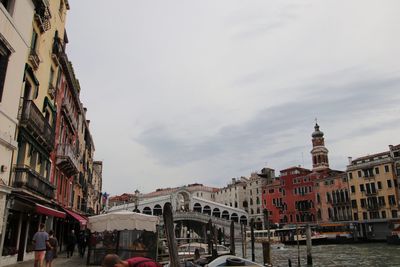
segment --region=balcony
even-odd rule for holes
[[[367,191],[363,193],[366,194],[364,195],[369,197],[370,196],[376,196],[377,195],[377,191]]]
[[[51,20],[51,14],[49,8],[49,1],[47,0],[34,0],[35,10],[34,20],[42,33],[50,29],[51,27],[50,18]]]
[[[49,83],[48,91],[48,95],[49,94],[51,99],[54,99],[55,98],[56,90],[53,84],[51,83]]]
[[[378,203],[374,203],[372,204],[368,204],[366,208],[367,208],[368,211],[376,211],[380,209],[380,205],[379,207]]]
[[[64,100],[62,104],[62,110],[65,115],[68,122],[72,128],[76,131],[78,128],[78,124],[77,119],[74,115],[73,112],[73,108],[72,103],[67,99],[69,98],[64,98]]]
[[[52,51],[52,58],[54,62],[57,66],[60,64],[60,57],[64,55],[64,46],[62,41],[59,37],[55,36],[54,39]]]
[[[27,132],[41,145],[50,153],[53,150],[55,138],[54,130],[46,120],[41,111],[40,111],[32,100],[24,100],[20,123],[20,126],[26,129]]]
[[[36,51],[35,49],[31,49],[30,52],[28,59],[32,66],[34,70],[37,70],[40,64],[40,60],[39,56]]]
[[[79,156],[76,152],[75,154],[73,147],[69,144],[59,144],[57,148],[57,159],[56,163],[59,168],[63,172],[68,176],[71,176],[77,174],[79,170]]]
[[[55,188],[49,181],[34,170],[27,166],[18,166],[14,169],[15,173],[14,187],[19,188],[27,189],[27,190],[40,195],[49,199],[54,198],[54,190]]]

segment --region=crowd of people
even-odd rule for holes
[[[39,226],[39,230],[35,233],[33,237],[34,249],[34,267],[52,267],[52,262],[58,255],[57,253],[59,244],[57,239],[54,235],[53,229],[48,232],[45,231],[45,226],[42,222]],[[76,245],[78,245],[79,256],[83,258],[85,253],[88,241],[88,235],[87,231],[81,231],[76,235],[75,231],[71,230],[68,235],[66,241],[66,248],[67,258],[72,257],[75,250]]]

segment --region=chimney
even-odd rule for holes
[[[352,164],[352,157],[348,157],[349,166],[350,165]]]
[[[232,178],[232,184],[235,184],[236,182],[236,178]]]

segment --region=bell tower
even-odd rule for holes
[[[328,150],[325,146],[324,139],[324,132],[320,131],[318,123],[316,123],[314,128],[315,130],[312,134],[312,141],[313,147],[311,151],[312,157],[313,167],[313,171],[319,172],[324,170],[329,169]]]

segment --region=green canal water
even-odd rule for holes
[[[356,244],[334,245],[326,245],[312,246],[313,266],[316,267],[320,266],[322,267],[353,266],[377,266],[381,267],[390,266],[400,266],[400,246],[388,245],[385,243],[370,243],[366,244]],[[288,267],[288,259],[291,259],[292,267],[298,266],[297,263],[297,259],[298,251],[297,246],[285,246],[285,249],[271,249],[272,262],[273,266]],[[263,264],[262,249],[262,245],[256,242],[255,247],[255,253],[256,261]],[[300,246],[300,260],[301,266],[306,266],[306,246]],[[236,247],[236,256],[242,256],[242,249],[240,243]],[[246,258],[251,260],[251,251],[248,244],[247,254]]]

